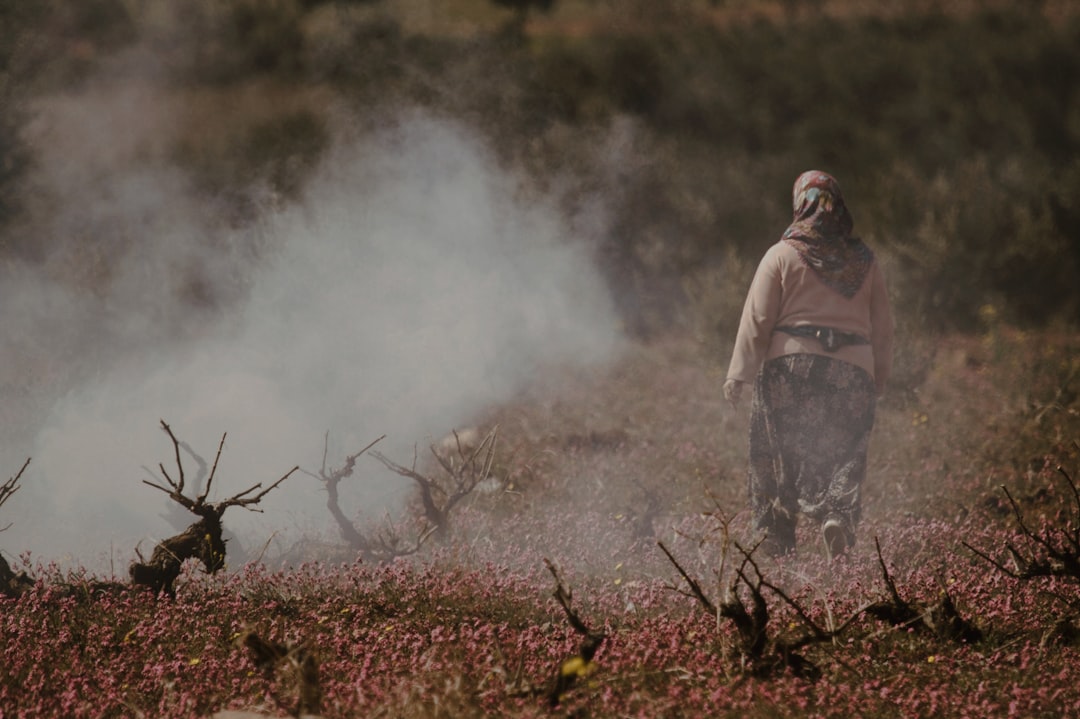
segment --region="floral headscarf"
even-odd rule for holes
[[[873,252],[857,237],[852,235],[853,221],[844,201],[837,181],[827,173],[809,170],[798,177],[793,188],[794,219],[781,238],[794,247],[805,264],[812,269],[825,284],[848,298],[852,298],[862,285],[873,261]]]

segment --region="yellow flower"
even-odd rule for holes
[[[573,677],[581,678],[586,677],[595,670],[595,663],[586,660],[580,656],[575,656],[563,662],[560,668],[560,672],[561,676],[566,678]]]
[[[927,662],[932,664],[936,662],[936,657],[935,655],[931,655],[927,657]]]

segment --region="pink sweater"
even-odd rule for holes
[[[825,285],[810,268],[803,263],[794,247],[781,240],[768,250],[759,264],[746,299],[727,378],[752,383],[762,364],[769,359],[793,353],[813,353],[833,357],[862,367],[874,378],[878,394],[882,393],[891,371],[894,326],[883,275],[876,258],[859,291],[850,299]],[[859,334],[869,339],[871,344],[845,346],[832,353],[826,352],[817,339],[799,337],[772,331],[775,326],[817,325]]]

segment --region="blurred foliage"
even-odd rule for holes
[[[139,41],[151,48],[173,86],[235,88],[267,79],[282,87],[329,87],[362,121],[416,106],[464,121],[486,133],[506,165],[526,170],[532,183],[560,194],[570,215],[588,212],[588,196],[604,197],[609,219],[596,247],[631,330],[648,337],[673,325],[691,325],[708,337],[732,332],[753,267],[790,218],[789,187],[799,172],[815,166],[839,177],[860,231],[886,262],[905,342],[927,332],[976,328],[979,308],[992,303],[1008,322],[1037,325],[1080,317],[1080,28],[1077,13],[1050,18],[1040,5],[992,4],[964,16],[913,4],[906,13],[825,15],[819,2],[787,2],[773,18],[707,23],[702,13],[735,3],[633,3],[633,12],[583,24],[561,12],[571,3],[489,1],[494,23],[461,32],[416,31],[414,4],[384,0],[94,0],[82,3],[0,1],[0,21],[26,32],[3,32],[0,131],[0,224],[10,214],[17,184],[31,162],[15,131],[27,118],[9,98],[18,93],[76,84],[114,52]],[[323,111],[283,106],[276,119],[260,114],[230,130],[228,146],[197,136],[176,139],[176,155],[207,192],[236,192],[258,182],[290,197],[331,142]],[[545,31],[505,32],[507,5],[545,11]],[[13,76],[11,58],[30,35],[53,56]],[[605,3],[580,3],[576,12],[603,12]]]
[[[280,198],[294,200],[298,198],[304,181],[330,142],[329,133],[322,118],[309,110],[295,110],[246,125],[209,147],[197,144],[178,145],[176,162],[190,171],[203,192],[213,196],[227,195],[242,189],[260,185]]]
[[[35,6],[26,3],[2,2],[0,6],[0,27],[5,28],[0,34],[0,229],[14,218],[19,210],[20,204],[17,191],[20,180],[27,171],[31,160],[30,151],[20,135],[21,129],[27,120],[26,111],[22,103],[22,82],[24,74],[21,70],[26,53],[27,29],[33,26],[38,19]],[[9,244],[6,237],[0,234],[0,249],[7,251]]]
[[[18,183],[26,171],[30,160],[30,152],[19,136],[19,129],[23,121],[22,111],[18,108],[17,99],[5,78],[0,78],[0,120],[0,229],[18,214],[20,207],[17,191]],[[0,235],[0,248],[7,249],[6,238]]]
[[[791,213],[784,205],[794,176],[812,166],[833,172],[845,188],[860,231],[894,262],[896,303],[934,329],[973,327],[976,309],[987,301],[1002,301],[1016,322],[1041,324],[1051,317],[1076,317],[1078,255],[1076,202],[1076,151],[1080,142],[1080,94],[1073,79],[1080,76],[1080,26],[1074,21],[1058,28],[1035,14],[1021,12],[989,13],[962,20],[934,14],[891,21],[842,22],[825,18],[804,22],[796,33],[778,23],[684,32],[677,37],[589,39],[586,56],[589,94],[559,97],[569,119],[604,91],[610,112],[633,113],[666,142],[671,161],[657,162],[633,180],[638,187],[617,229],[619,249],[641,271],[686,273],[705,266],[730,243],[745,257],[758,257],[777,236]],[[658,263],[643,262],[637,249],[650,244],[658,221],[670,250]],[[708,203],[709,212],[691,213],[674,198],[695,194]],[[742,168],[741,177],[727,171],[734,164]],[[745,288],[749,277],[731,278]]]

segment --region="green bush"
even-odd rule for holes
[[[28,117],[23,102],[27,57],[26,46],[30,32],[38,20],[39,8],[15,0],[0,0],[0,27],[5,28],[0,34],[0,252],[14,252],[13,242],[3,234],[4,227],[13,220],[20,210],[18,187],[32,160],[30,151],[20,135]]]
[[[182,146],[177,153],[177,161],[195,176],[197,188],[208,195],[240,195],[250,187],[265,188],[288,200],[296,200],[309,174],[329,145],[330,137],[323,118],[307,109],[286,112],[234,128],[229,137],[203,146]]]
[[[834,173],[844,186],[860,232],[891,260],[896,304],[913,326],[936,329],[972,329],[980,306],[995,302],[1015,322],[1039,324],[1080,314],[1077,181],[1076,151],[1080,146],[1080,87],[1080,25],[1075,18],[1057,25],[1033,11],[985,12],[964,19],[937,13],[906,15],[896,20],[862,19],[843,21],[817,15],[791,26],[763,22],[717,29],[702,25],[641,37],[600,37],[577,43],[549,43],[535,63],[552,63],[541,86],[556,97],[561,120],[595,122],[624,113],[640,119],[647,145],[662,150],[634,167],[635,175],[625,181],[607,256],[615,258],[616,275],[647,287],[666,286],[663,278],[716,276],[711,264],[730,261],[728,247],[752,265],[790,219],[787,196],[794,177],[813,166]],[[662,325],[677,318],[668,310],[647,321]],[[721,309],[706,306],[698,314],[710,315]]]
[[[538,37],[504,32],[505,11],[492,7],[492,25],[467,36],[407,31],[401,7],[390,2],[158,0],[140,4],[93,0],[100,13],[50,5],[30,13],[31,4],[0,0],[0,21],[16,17],[30,29],[63,19],[65,38],[85,40],[93,48],[116,48],[131,40],[131,26],[159,52],[177,87],[229,89],[266,81],[278,88],[330,87],[365,121],[404,107],[424,107],[468,123],[487,135],[504,163],[523,170],[537,187],[558,188],[571,214],[591,196],[604,196],[611,221],[597,248],[630,327],[645,335],[679,324],[728,332],[756,261],[790,221],[790,183],[811,166],[835,174],[843,186],[860,231],[889,264],[893,296],[906,327],[925,330],[972,329],[980,307],[991,303],[1009,321],[1037,324],[1080,317],[1080,160],[1080,14],[1051,21],[1035,5],[963,15],[913,9],[891,17],[857,16],[841,19],[792,5],[781,20],[715,24],[701,20],[699,3],[635,4],[635,32],[599,29],[583,37],[554,34]],[[329,144],[326,118],[317,110],[282,106],[274,117],[239,118],[221,152],[221,137],[177,152],[203,189],[242,192],[245,185],[267,181],[283,195],[295,194],[308,169]],[[17,141],[21,116],[12,107],[8,72],[0,86],[0,221],[11,212],[19,179],[31,159]],[[45,75],[76,81],[78,73],[51,67]],[[10,54],[13,43],[4,32],[0,52]]]

